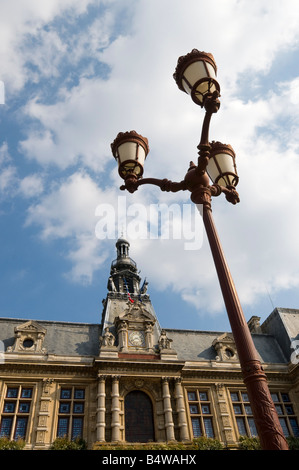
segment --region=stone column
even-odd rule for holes
[[[171,400],[169,386],[169,378],[163,376],[162,381],[163,402],[164,410],[164,417],[165,421],[166,437],[167,441],[174,441],[175,439],[174,430],[174,426],[172,413]]]
[[[189,434],[188,430],[187,423],[186,413],[182,387],[181,383],[181,379],[182,378],[179,377],[175,378],[175,390],[176,404],[178,415],[178,422],[180,430],[180,440],[182,441],[189,440]]]
[[[96,425],[97,431],[97,441],[104,442],[105,440],[105,433],[106,421],[105,417],[106,409],[106,399],[105,386],[106,376],[102,375],[98,377],[98,381],[97,404],[97,421]]]
[[[118,442],[120,439],[120,416],[119,393],[119,376],[113,376],[112,379],[112,391],[111,395],[112,399],[112,404],[111,408],[112,414],[112,423],[111,421],[112,432],[111,441],[114,442]]]

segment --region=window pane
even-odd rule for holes
[[[214,433],[212,423],[212,419],[210,418],[204,418],[204,423],[206,436],[210,438],[214,438]]]
[[[28,418],[26,417],[17,417],[15,431],[14,438],[15,440],[20,439],[25,439],[26,430],[27,426],[27,422]]]
[[[2,418],[0,432],[0,437],[5,437],[10,438],[11,431],[12,425],[12,417],[5,417],[7,418]]]
[[[83,418],[73,418],[72,429],[72,439],[79,438],[77,437],[82,437],[83,425]]]
[[[19,405],[19,413],[29,413],[30,407],[30,402],[21,402]]]
[[[239,401],[239,397],[237,392],[231,392],[231,400],[234,401]]]
[[[245,425],[244,420],[243,418],[238,418],[236,419],[237,423],[238,429],[240,435],[247,435],[246,429]]]
[[[244,405],[244,407],[246,415],[250,415],[254,414],[252,412],[251,406],[249,405]]]
[[[188,392],[188,400],[190,401],[194,401],[196,400],[196,396],[195,392]]]
[[[243,392],[241,393],[243,402],[249,402],[249,398],[247,393]]]
[[[281,395],[283,402],[290,402],[289,395],[286,393],[281,393]]]
[[[258,435],[257,432],[256,426],[253,418],[248,418],[248,424],[250,429],[250,433],[252,437],[254,437]]]
[[[292,406],[290,405],[285,405],[285,408],[288,415],[293,414],[294,414],[294,411]]]
[[[68,403],[61,402],[63,403],[60,403],[59,408],[59,413],[68,413],[66,414],[70,413],[70,403],[66,402]]]
[[[6,413],[14,413],[16,404],[15,402],[7,402],[4,404],[4,408],[3,412]]]
[[[275,405],[276,410],[278,415],[282,415],[283,413],[282,406],[280,405]]]
[[[21,393],[21,397],[24,398],[31,398],[32,396],[32,389],[30,388],[23,388]]]
[[[71,397],[71,389],[62,389],[61,392],[61,399],[70,399]]]
[[[289,432],[285,418],[279,418],[279,419],[282,429],[283,432],[285,437],[288,437],[289,436]]]
[[[199,394],[201,402],[202,401],[207,401],[208,399],[207,393],[205,392],[200,392]]]
[[[17,398],[18,394],[18,388],[8,388],[7,391],[7,397],[10,398]]]
[[[196,437],[200,437],[202,434],[201,430],[200,421],[198,418],[194,418],[191,420],[192,422],[193,435],[196,439]]]
[[[295,437],[299,437],[299,429],[298,425],[297,420],[296,418],[290,418],[289,421],[293,432]]]
[[[235,405],[233,406],[235,414],[242,414],[242,410],[240,405]]]
[[[85,397],[85,390],[83,389],[75,389],[74,394],[74,398],[77,399],[84,399]]]
[[[276,393],[272,393],[271,395],[273,402],[279,402],[278,394]]]
[[[204,414],[210,414],[210,409],[209,405],[202,405],[201,407],[203,415]]]
[[[61,416],[58,420],[58,427],[57,436],[59,437],[63,437],[68,435],[68,430],[69,418],[61,418]]]
[[[74,403],[74,405],[73,412],[76,413],[82,414],[84,411],[84,403]]]
[[[196,405],[189,405],[190,413],[193,414],[198,414],[198,406]]]

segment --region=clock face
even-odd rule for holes
[[[144,332],[140,331],[132,331],[130,332],[129,333],[129,345],[132,346],[144,347],[145,345],[145,341]]]

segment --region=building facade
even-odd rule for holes
[[[243,383],[238,356],[232,334],[228,332],[165,329],[161,327],[147,291],[147,282],[141,283],[136,264],[129,256],[129,243],[122,238],[116,242],[117,258],[111,265],[101,322],[94,324],[0,318],[0,337],[2,348],[0,352],[0,437],[26,440],[26,449],[48,449],[56,437],[67,436],[70,440],[81,436],[92,450],[94,443],[190,441],[194,437],[204,436],[218,438],[227,448],[235,448],[241,435],[256,436],[256,430],[248,397]],[[262,325],[258,317],[252,317],[248,325],[268,379],[269,386],[285,435],[299,437],[299,378],[296,346],[299,341],[299,310],[276,308]]]

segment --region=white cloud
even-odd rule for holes
[[[1,78],[5,83],[7,92],[15,92],[21,89],[27,81],[29,74],[26,62],[29,56],[34,59],[39,52],[39,48],[29,51],[24,51],[23,45],[28,37],[34,37],[39,34],[46,35],[47,39],[51,39],[51,46],[53,43],[53,38],[57,44],[58,39],[53,34],[51,38],[44,32],[41,33],[41,29],[56,18],[62,15],[77,16],[84,13],[89,4],[93,3],[92,0],[65,0],[61,2],[57,0],[28,0],[25,2],[21,0],[13,0],[9,2],[2,2],[0,5],[0,16],[1,20],[0,37],[0,59],[2,64],[5,64],[1,71]],[[44,57],[40,56],[40,59],[47,65]]]
[[[96,219],[95,214],[96,207],[105,201],[109,201],[114,208],[117,198],[113,191],[102,191],[95,183],[88,174],[78,171],[59,183],[56,183],[49,193],[42,196],[38,203],[33,204],[29,207],[26,222],[26,226],[38,226],[41,238],[45,241],[65,240],[69,242],[68,247],[69,251],[64,253],[65,258],[71,262],[72,266],[66,275],[74,281],[86,283],[91,282],[94,271],[100,268],[108,256],[95,236]]]
[[[179,1],[142,0],[128,3],[131,21],[120,34],[115,19],[126,3],[111,2],[103,17],[93,18],[77,37],[64,34],[52,23],[51,28],[43,29],[44,25],[74,9],[73,21],[92,1],[45,2],[45,10],[41,6],[41,2],[31,1],[13,19],[11,7],[7,7],[6,18],[12,20],[11,26],[2,31],[2,54],[9,44],[6,75],[12,79],[12,88],[19,90],[29,78],[38,84],[38,79],[58,75],[64,61],[77,67],[83,57],[88,58],[86,68],[70,69],[70,77],[64,77],[63,84],[56,94],[56,101],[50,103],[41,88],[26,101],[22,114],[32,125],[19,146],[26,157],[42,166],[72,171],[72,176],[58,184],[35,205],[30,206],[27,223],[38,225],[42,238],[73,240],[66,255],[72,264],[70,275],[75,279],[91,280],[93,273],[103,262],[99,241],[94,238],[95,208],[102,200],[117,204],[117,188],[121,183],[115,171],[109,176],[116,185],[110,190],[100,189],[92,177],[74,168],[79,164],[102,175],[111,159],[110,144],[118,132],[133,129],[148,137],[151,151],[146,163],[145,175],[182,179],[191,160],[196,161],[203,111],[194,105],[188,96],[178,90],[172,76],[178,56],[187,53],[194,47],[214,54],[218,67],[222,94],[220,111],[212,120],[210,138],[232,144],[237,154],[237,164],[240,176],[240,206],[232,207],[222,198],[215,199],[213,206],[216,223],[242,300],[247,304],[254,302],[267,288],[275,290],[288,288],[299,284],[297,240],[298,222],[293,215],[298,175],[298,76],[282,81],[279,75],[266,82],[273,64],[287,49],[296,50],[299,44],[299,10],[297,0],[235,0],[211,1],[204,4],[195,0]],[[142,268],[158,289],[173,289],[179,291],[183,298],[200,308],[218,310],[222,302],[207,242],[199,252],[185,252],[182,241],[166,242],[142,240],[134,242],[134,249],[141,261]],[[137,202],[186,200],[188,195],[161,194],[158,189],[141,188],[136,194],[128,196],[130,203]],[[42,181],[35,174],[20,182],[23,193],[43,191]],[[22,59],[20,44],[26,34],[36,40],[35,51],[26,51]],[[94,76],[95,64],[105,63],[111,72],[103,78]],[[2,185],[8,184],[15,175],[7,170]],[[73,71],[79,77],[74,86],[70,78]],[[253,91],[256,84],[261,88],[258,99]],[[12,31],[18,28],[17,37],[11,43]],[[25,58],[34,68],[35,76],[25,63]],[[73,55],[69,56],[70,46],[74,46]],[[153,252],[159,261],[153,264]],[[249,88],[244,91],[244,80]]]
[[[25,177],[21,180],[20,179],[19,188],[20,193],[26,197],[30,198],[39,195],[43,192],[44,188],[44,184],[43,179],[40,175],[33,174]]]

